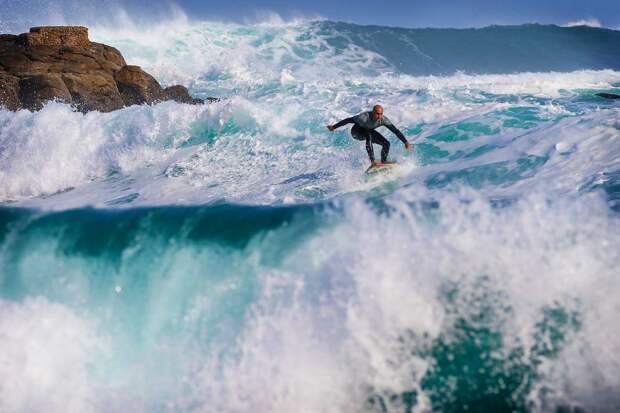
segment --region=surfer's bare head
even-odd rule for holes
[[[381,120],[383,117],[383,108],[382,106],[377,104],[373,108],[373,113],[372,111],[373,117],[373,119],[376,121]]]

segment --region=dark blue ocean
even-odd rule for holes
[[[182,16],[161,25],[90,26],[90,39],[117,47],[129,63],[140,65],[165,85],[183,83],[198,97],[220,96],[221,102],[197,107],[173,102],[131,107],[110,113],[81,113],[54,101],[37,113],[0,111],[0,412],[615,412],[620,410],[620,298],[620,101],[600,98],[596,93],[620,93],[620,32],[604,29],[531,25],[467,29],[402,29],[319,21],[272,21],[248,25],[191,21]],[[352,140],[346,126],[331,134],[324,126],[372,107],[376,102],[415,145],[410,154],[388,130],[379,130],[393,142],[390,155],[400,166],[386,173],[365,175],[368,160],[362,142]]]

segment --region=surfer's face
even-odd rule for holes
[[[381,108],[374,108],[373,113],[373,119],[376,121],[378,121],[382,119],[383,115],[383,109]]]

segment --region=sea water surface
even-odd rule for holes
[[[161,26],[115,28],[91,26],[90,39],[118,47],[129,63],[140,65],[164,84],[185,83],[196,97],[221,96],[220,103],[196,106],[167,102],[151,106],[134,106],[110,113],[78,113],[67,105],[51,102],[38,113],[0,111],[0,410],[7,412],[510,412],[612,412],[620,410],[620,339],[616,331],[620,310],[620,103],[595,96],[598,92],[620,93],[620,31],[531,25],[466,31],[369,27],[325,21],[270,22],[253,24],[191,22],[181,18]],[[350,138],[347,126],[331,133],[324,126],[372,107],[376,102],[415,145],[411,154],[386,130],[381,130],[392,142],[391,157],[400,163],[394,172],[366,176],[367,158],[363,144]],[[510,51],[501,39],[511,39]]]

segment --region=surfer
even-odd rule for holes
[[[372,111],[364,112],[352,117],[344,119],[333,125],[327,125],[327,128],[332,131],[347,124],[355,123],[351,130],[351,134],[354,139],[366,142],[366,149],[371,162],[371,168],[377,166],[388,163],[387,158],[390,147],[390,142],[382,135],[375,130],[377,128],[381,126],[385,126],[401,140],[407,150],[412,150],[412,144],[408,142],[406,138],[401,131],[397,129],[389,119],[383,115],[383,107],[380,105],[375,105]],[[376,162],[374,156],[373,144],[377,144],[382,147],[381,154],[381,163]]]

